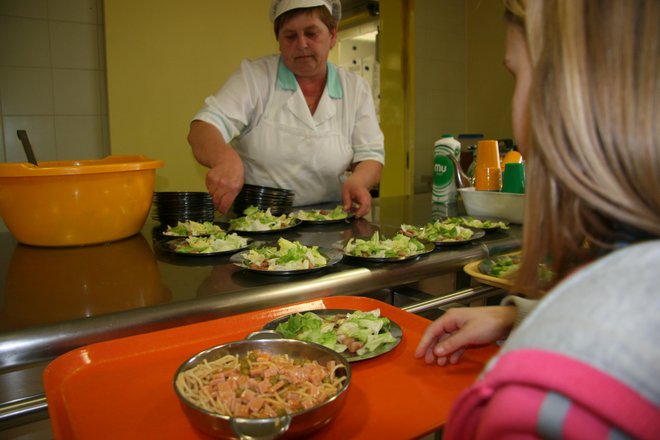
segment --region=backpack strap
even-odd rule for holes
[[[623,382],[583,362],[561,354],[539,350],[516,350],[502,355],[481,380],[463,393],[454,405],[444,434],[446,439],[501,438],[515,433],[520,438],[550,438],[577,439],[592,438],[609,439],[624,438],[657,439],[660,432],[660,408]]]

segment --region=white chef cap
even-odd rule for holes
[[[275,19],[283,13],[293,9],[304,8],[309,8],[319,6],[325,6],[330,12],[336,21],[339,22],[341,18],[341,5],[340,0],[272,0],[269,12],[271,21],[275,22]]]

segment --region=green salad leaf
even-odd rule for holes
[[[390,332],[391,322],[388,318],[380,316],[380,310],[376,309],[368,312],[359,311],[343,314],[320,316],[314,312],[297,313],[293,315],[286,321],[279,324],[276,328],[284,337],[317,343],[341,353],[346,352],[360,356],[375,351],[383,345],[398,341]]]

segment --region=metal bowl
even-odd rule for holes
[[[287,339],[263,339],[273,335],[261,336],[257,333],[258,340],[242,340],[213,347],[196,354],[180,366],[174,377],[174,388],[184,412],[193,426],[204,433],[217,438],[238,438],[271,439],[282,436],[284,438],[295,438],[302,437],[324,426],[333,419],[344,404],[351,378],[351,366],[343,356],[319,344]],[[181,373],[205,361],[213,361],[227,354],[243,356],[252,350],[260,350],[275,354],[288,354],[291,358],[315,360],[321,364],[332,360],[344,367],[336,372],[347,377],[343,385],[336,395],[324,402],[312,408],[288,415],[272,418],[247,418],[231,417],[208,411],[199,407],[185,398],[178,389],[175,382]]]

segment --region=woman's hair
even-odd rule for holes
[[[289,21],[296,16],[302,14],[312,15],[317,14],[318,18],[325,24],[329,31],[331,31],[337,28],[338,24],[337,20],[333,16],[331,12],[324,6],[317,6],[317,7],[293,9],[283,13],[274,20],[274,30],[276,38],[278,37],[280,29]]]
[[[660,237],[660,127],[658,111],[660,104],[660,2],[655,0],[504,0],[510,22],[524,27],[533,68],[533,81],[530,96],[530,120],[532,139],[526,157],[527,190],[523,238],[524,257],[517,282],[520,291],[533,295],[544,289],[538,277],[538,264],[549,263],[559,281],[578,265],[613,249],[621,242]]]

